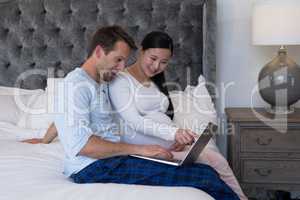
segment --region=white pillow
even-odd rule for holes
[[[210,95],[206,87],[206,82],[204,77],[201,74],[198,79],[198,86],[187,86],[184,92],[182,91],[170,91],[170,97],[174,107],[174,116],[173,121],[176,125],[178,127],[191,130],[196,133],[202,134],[204,130],[210,121],[211,122],[217,125],[217,114],[213,103]],[[219,150],[214,140],[215,139],[211,139],[206,147],[216,152],[219,152]]]
[[[32,95],[28,102],[26,109],[22,114],[17,125],[22,128],[31,129],[47,129],[50,125],[53,120],[52,113],[51,115],[48,111],[47,100],[47,94],[48,93],[44,92],[43,93]]]
[[[201,134],[204,130],[209,122],[217,124],[217,116],[215,108],[206,86],[205,80],[202,74],[198,79],[198,86],[189,86],[183,91],[171,91],[170,94],[171,100],[173,104],[174,110],[174,116],[173,120],[176,125],[181,128],[190,129],[196,133]]]
[[[61,78],[48,78],[47,83],[47,87],[45,91],[41,93],[33,95],[32,95],[27,104],[27,108],[29,108],[27,111],[22,114],[18,124],[19,127],[31,129],[47,129],[53,121],[54,113],[55,115],[54,108],[54,104],[57,94],[60,83],[63,79]]]
[[[0,111],[1,109],[0,116],[0,121],[2,122],[6,122],[14,124],[17,124],[23,112],[24,108],[27,105],[28,101],[33,94],[37,94],[41,92],[41,90],[26,90],[17,88],[9,87],[0,87]]]
[[[32,95],[34,94],[41,93],[44,91],[41,89],[37,89],[33,90],[23,89],[19,88],[11,87],[0,86],[0,95]]]
[[[27,139],[36,138],[42,138],[44,135],[46,131],[45,129],[25,129],[15,125],[11,123],[5,122],[0,122],[0,137],[1,139],[10,140],[17,140],[19,141]]]

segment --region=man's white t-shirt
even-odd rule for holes
[[[64,166],[64,173],[67,177],[78,172],[96,160],[93,158],[77,155],[87,142],[91,135],[97,135],[104,139],[115,142],[121,141],[117,125],[115,124],[113,119],[111,103],[108,96],[108,85],[104,83],[103,84],[99,84],[94,80],[81,68],[76,68],[65,77],[63,83],[63,87],[58,89],[60,90],[56,104],[55,125],[58,131],[59,138],[64,148],[65,153]]]

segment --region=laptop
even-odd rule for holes
[[[177,158],[170,160],[158,158],[142,156],[138,155],[131,155],[131,156],[139,158],[153,161],[171,165],[178,166],[194,163],[213,135],[216,131],[217,130],[217,126],[211,123],[209,123],[206,128],[203,132],[190,147],[189,149],[183,157],[182,155],[182,159]]]

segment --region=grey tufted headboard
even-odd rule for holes
[[[82,64],[86,56],[86,48],[89,38],[96,29],[101,26],[117,24],[123,26],[139,43],[145,34],[153,30],[163,30],[170,34],[174,41],[175,45],[174,55],[166,74],[167,80],[174,81],[184,87],[188,84],[195,84],[198,76],[202,73],[208,81],[215,83],[215,52],[216,0],[0,0],[0,86],[15,86],[29,89],[46,88],[46,77],[60,77]]]

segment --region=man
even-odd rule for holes
[[[226,184],[220,180],[217,173],[210,167],[206,165],[196,164],[190,166],[180,167],[175,167],[131,157],[127,155],[134,154],[145,156],[151,156],[167,158],[172,158],[172,154],[168,150],[156,145],[133,145],[120,142],[120,138],[116,124],[113,121],[111,104],[108,96],[107,83],[113,79],[120,70],[124,69],[126,61],[130,53],[130,50],[136,48],[133,39],[123,30],[119,27],[115,26],[100,28],[94,35],[89,48],[88,58],[80,68],[77,68],[68,74],[64,80],[64,96],[59,98],[58,108],[63,108],[63,112],[55,117],[55,125],[57,129],[59,137],[65,151],[65,175],[72,178],[76,183],[89,183],[102,182],[153,185],[180,186],[189,186],[198,188],[207,192],[216,199],[239,199]]]

